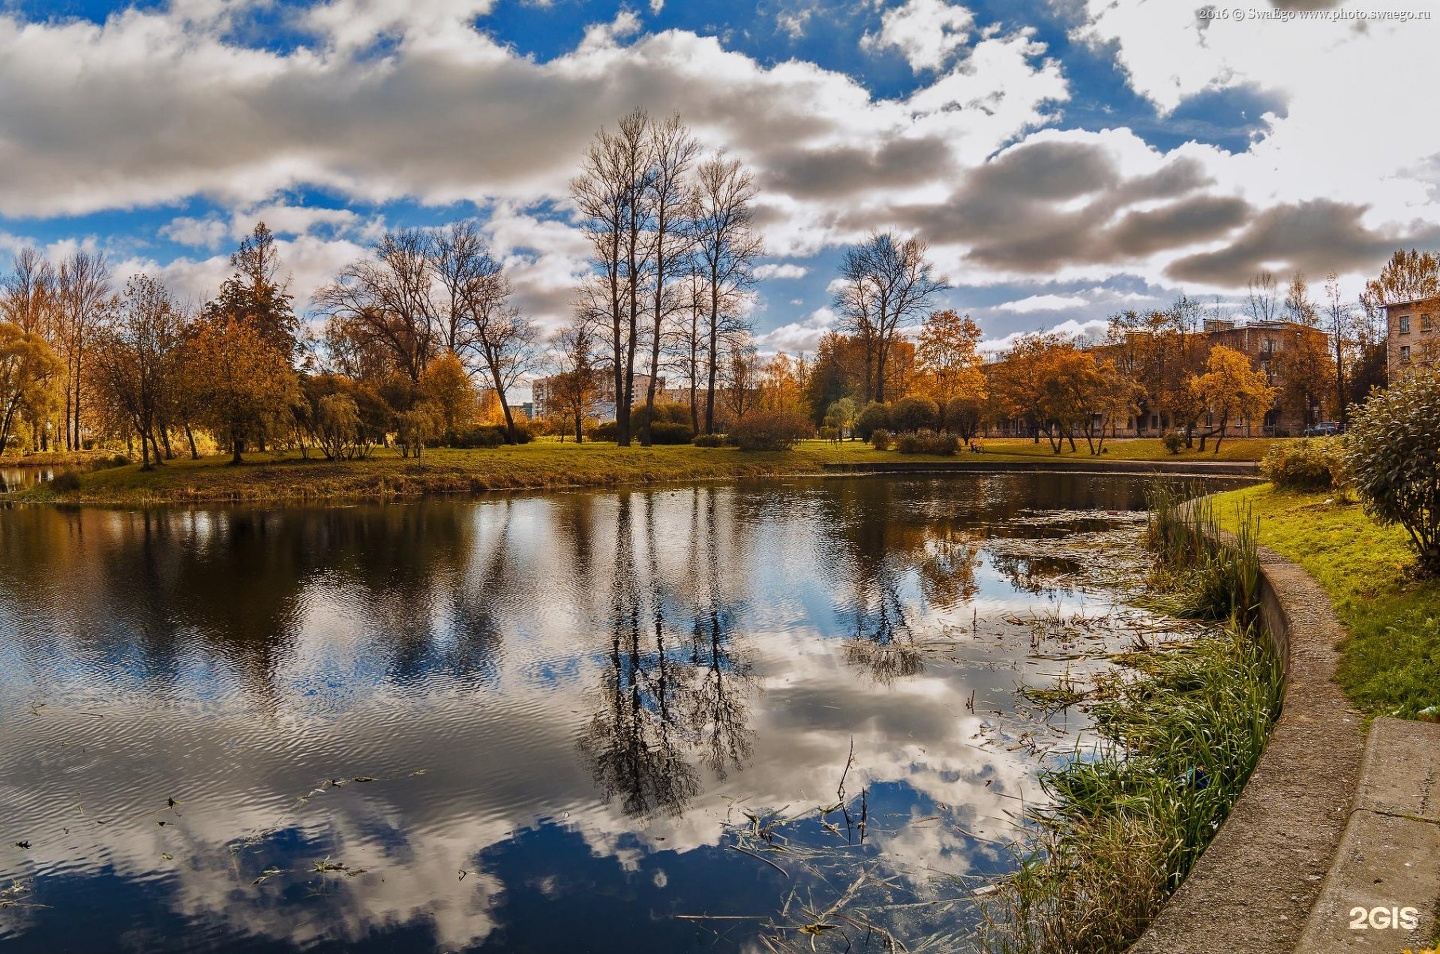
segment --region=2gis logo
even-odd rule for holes
[[[1349,929],[1354,930],[1395,930],[1413,931],[1419,926],[1419,910],[1413,907],[1381,906],[1368,908],[1357,905],[1349,910]]]

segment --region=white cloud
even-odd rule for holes
[[[782,279],[797,279],[805,277],[810,271],[807,267],[791,263],[767,263],[754,269],[754,276],[757,280]]]
[[[758,336],[755,341],[762,353],[785,352],[789,354],[814,353],[822,336],[827,332],[835,329],[839,318],[829,307],[820,307],[802,320],[786,324]]]
[[[907,0],[903,5],[888,10],[882,17],[882,27],[879,34],[866,34],[862,41],[862,47],[873,50],[889,48],[899,49],[915,71],[936,71],[942,68],[967,41],[974,26],[974,15],[965,7],[940,0]]]
[[[1084,307],[1090,303],[1087,299],[1075,296],[1062,296],[1051,294],[1031,296],[996,306],[998,310],[1022,314],[1044,311],[1056,311]]]

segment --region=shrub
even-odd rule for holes
[[[505,443],[505,436],[502,428],[487,426],[469,428],[449,436],[447,442],[450,446],[458,448],[490,448],[497,447]]]
[[[66,493],[80,490],[80,481],[78,473],[72,470],[66,470],[54,475],[50,483],[53,491]]]
[[[870,440],[873,433],[877,430],[887,430],[891,429],[889,406],[878,402],[870,402],[860,413],[854,422],[854,433],[862,440]]]
[[[1181,431],[1169,431],[1163,436],[1162,441],[1164,447],[1170,454],[1179,454],[1186,445],[1186,437]]]
[[[787,450],[809,431],[809,423],[802,417],[793,413],[756,411],[744,417],[735,426],[730,436],[740,449],[746,451],[766,451]]]
[[[101,470],[127,466],[131,464],[131,460],[123,454],[117,454],[112,457],[100,457],[93,460],[91,464],[91,469],[96,471]]]
[[[693,432],[688,423],[680,423],[664,422],[657,420],[651,426],[651,441],[653,445],[678,445],[688,443],[693,439]]]
[[[727,442],[724,435],[716,434],[702,434],[693,438],[692,443],[696,446],[709,448],[713,448],[725,446]]]
[[[896,442],[896,450],[902,454],[921,454],[954,455],[958,449],[959,439],[956,434],[939,434],[929,431],[924,431],[914,434],[901,435]]]
[[[1261,463],[1261,474],[1278,488],[1304,490],[1319,490],[1345,487],[1345,461],[1340,442],[1333,439],[1306,439],[1273,445]]]
[[[869,439],[871,444],[876,450],[885,451],[889,449],[891,445],[891,435],[889,431],[883,428],[879,428],[870,433]]]
[[[615,420],[597,425],[589,435],[591,440],[614,442],[618,442],[619,432],[619,424]]]
[[[926,397],[907,396],[898,401],[890,410],[890,424],[893,429],[905,432],[918,432],[922,430],[935,430],[940,424],[940,410],[936,402]]]
[[[1383,522],[1403,525],[1416,549],[1421,573],[1440,576],[1440,447],[1435,436],[1440,433],[1440,370],[1418,369],[1387,390],[1373,395],[1354,415],[1346,443],[1347,468],[1355,489],[1370,513]]]
[[[521,445],[531,443],[535,438],[534,433],[527,423],[516,423],[514,430],[514,444]],[[504,432],[501,428],[502,436],[503,437]]]

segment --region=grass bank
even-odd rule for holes
[[[1349,635],[1342,645],[1338,678],[1350,699],[1367,714],[1415,718],[1425,709],[1440,705],[1440,580],[1420,580],[1414,576],[1415,560],[1403,528],[1381,526],[1365,514],[1360,504],[1344,501],[1333,492],[1303,493],[1278,490],[1267,484],[1218,495],[1213,499],[1225,525],[1234,527],[1237,507],[1247,507],[1259,519],[1259,543],[1301,566],[1325,589]]]
[[[986,946],[1004,954],[1106,954],[1123,951],[1142,934],[1194,865],[1230,811],[1258,761],[1279,711],[1283,683],[1280,661],[1257,632],[1259,563],[1253,536],[1242,531],[1234,545],[1218,542],[1214,513],[1197,507],[1198,529],[1182,519],[1174,493],[1158,501],[1148,538],[1158,557],[1150,600],[1177,616],[1225,621],[1209,634],[1178,645],[1139,648],[1125,657],[1125,667],[1098,681],[1084,699],[1100,743],[1041,777],[1053,805],[1028,814],[1036,836],[1017,873],[1002,885],[992,908]]]
[[[442,494],[474,494],[488,491],[634,485],[820,474],[826,464],[951,461],[1000,466],[1037,460],[1033,445],[1023,441],[990,442],[983,453],[941,457],[880,452],[861,442],[804,441],[788,452],[750,453],[731,448],[702,448],[689,445],[624,449],[608,443],[573,444],[544,439],[528,445],[468,450],[432,449],[419,460],[404,459],[394,450],[382,449],[363,461],[327,461],[314,454],[305,460],[298,452],[251,454],[243,466],[231,467],[227,455],[175,460],[146,473],[135,464],[90,472],[78,470],[78,485],[65,489],[43,484],[15,496],[24,501],[131,505],[161,503],[267,502],[306,502],[329,499],[400,499]],[[1119,442],[1106,460],[1150,460],[1158,442]],[[1266,448],[1250,447],[1252,457],[1223,459],[1256,459]],[[1043,444],[1044,459],[1055,459]]]

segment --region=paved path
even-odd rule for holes
[[[822,464],[825,473],[862,473],[885,474],[920,473],[1051,472],[1170,474],[1197,476],[1254,476],[1259,474],[1259,463],[1252,461],[1171,460],[1145,461],[1099,458],[1058,457],[1054,459],[1038,458],[1028,459],[980,454],[970,457],[963,455],[953,460],[852,462]]]
[[[1436,939],[1440,894],[1440,725],[1376,718],[1369,733],[1335,681],[1339,639],[1344,635],[1327,595],[1304,570],[1271,552],[1261,550],[1266,627],[1289,662],[1284,707],[1262,758],[1231,814],[1191,874],[1144,936],[1131,949],[1131,954],[1343,954],[1350,951],[1398,954],[1409,947],[1417,952]],[[1396,909],[1414,908],[1414,927],[1396,926]],[[1363,908],[1365,928],[1352,927],[1360,912]]]
[[[1334,952],[1370,952],[1395,954],[1407,947],[1418,951],[1437,938],[1436,908],[1440,908],[1440,726],[1378,717],[1373,723],[1366,745],[1360,782],[1341,844],[1295,950],[1297,954],[1330,954]],[[1396,908],[1415,912],[1413,928],[1396,916]]]

